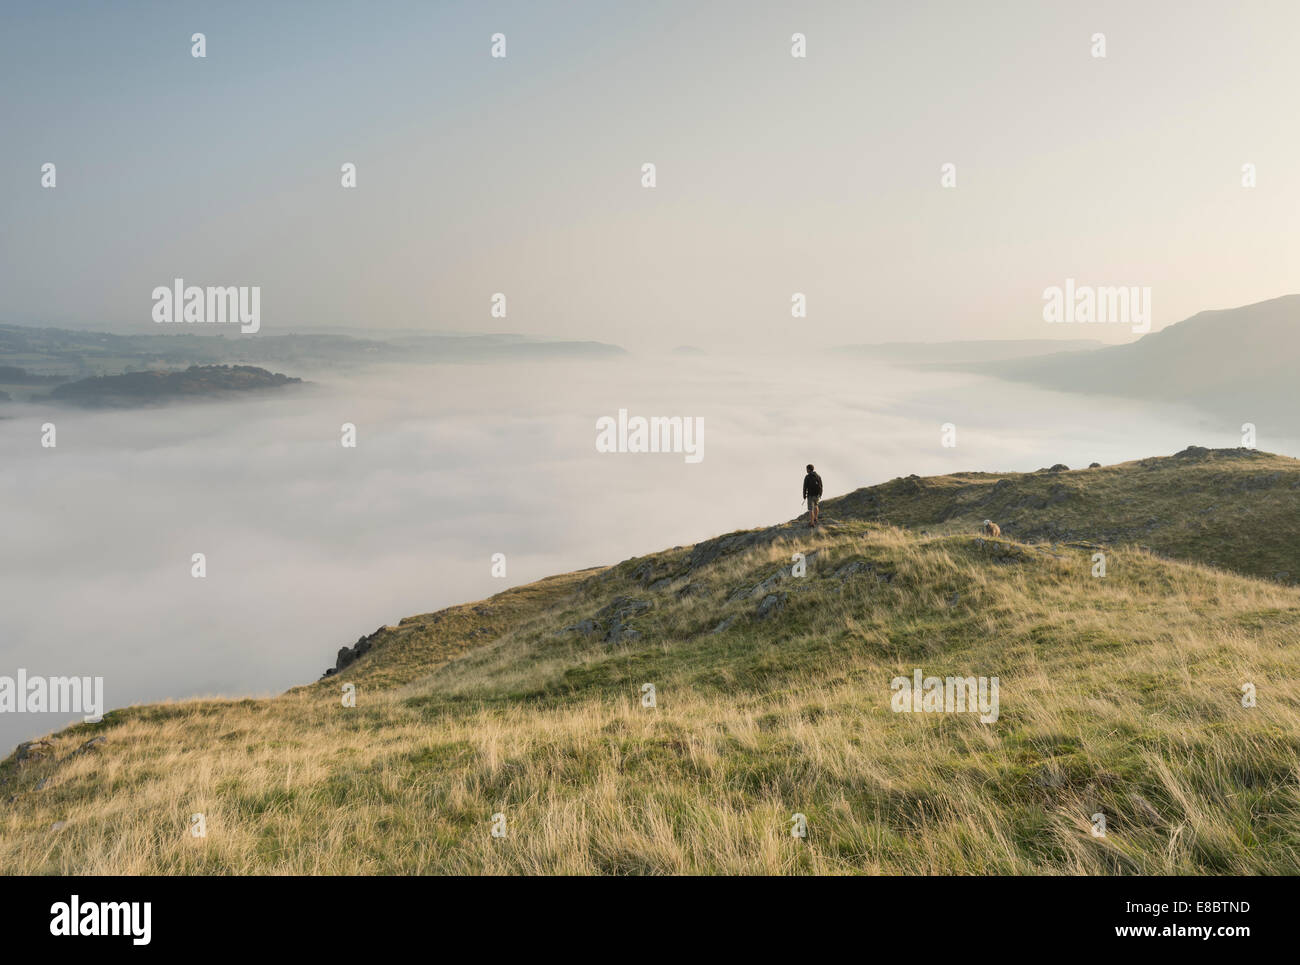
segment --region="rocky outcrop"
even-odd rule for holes
[[[321,679],[336,674],[352,664],[371,650],[383,633],[391,628],[385,626],[378,629],[368,636],[361,636],[352,647],[344,646],[338,650],[335,666],[326,670]]]
[[[652,604],[648,601],[621,597],[617,597],[596,613],[596,619],[604,628],[603,642],[614,643],[636,638],[641,633],[630,623],[635,617],[652,608]]]
[[[801,529],[792,524],[782,524],[762,529],[732,533],[704,541],[693,547],[686,563],[686,569],[693,572],[701,567],[710,565],[723,557],[746,551],[761,546],[766,546],[779,539],[791,537],[800,533]]]
[[[641,636],[641,631],[633,625],[632,620],[654,606],[651,602],[623,596],[619,596],[600,609],[593,617],[563,628],[559,634],[574,633],[586,636],[600,635],[602,642],[614,644],[636,639]]]
[[[783,610],[788,599],[788,593],[774,593],[766,596],[759,605],[755,613],[755,618],[760,621],[772,618]]]
[[[107,743],[107,738],[101,735],[89,739],[80,745],[76,750],[72,752],[72,756],[80,755],[96,751]]]
[[[54,746],[52,742],[44,739],[19,743],[15,753],[15,762],[21,765],[51,759],[54,754]]]

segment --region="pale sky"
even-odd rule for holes
[[[1231,307],[1298,291],[1300,258],[1300,3],[1279,2],[718,3],[533,2],[517,3],[6,3],[0,13],[0,321],[156,334],[149,293],[178,276],[195,285],[261,285],[263,335],[329,327],[507,332],[603,340],[642,350],[686,344],[772,349],[794,344],[984,338],[1133,337],[1126,327],[1049,327],[1041,318],[1043,288],[1065,283],[1150,286],[1155,329],[1207,308]],[[807,293],[809,319],[790,318],[791,293]],[[508,318],[489,316],[492,293],[508,295]],[[358,165],[358,188],[340,187],[342,163]],[[506,34],[507,58],[489,57],[492,33]],[[57,187],[41,188],[41,164],[57,164]],[[807,35],[807,58],[790,56],[792,33]],[[942,164],[957,165],[957,187],[940,187]],[[206,34],[207,58],[191,57],[192,33]],[[657,165],[657,187],[641,187],[642,163]],[[1256,165],[1258,187],[1241,187],[1244,163]],[[1107,57],[1092,57],[1092,34],[1105,33]]]

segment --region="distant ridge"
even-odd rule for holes
[[[122,375],[93,377],[59,385],[49,395],[50,400],[90,407],[121,407],[152,404],[185,399],[191,400],[275,388],[302,383],[301,379],[251,366],[192,366],[180,372],[155,371],[126,373]]]
[[[1236,308],[1204,311],[1127,345],[1102,348],[1093,352],[1049,355],[969,366],[976,371],[1071,392],[1110,395],[1193,405],[1216,413],[1233,422],[1294,422],[1298,394],[1294,360],[1300,355],[1300,294],[1292,294]]]
[[[121,374],[131,367],[176,367],[211,364],[353,366],[369,362],[408,363],[485,361],[505,359],[600,358],[626,354],[619,346],[591,341],[544,340],[507,334],[403,336],[389,339],[361,338],[341,334],[227,335],[192,332],[123,335],[55,328],[0,325],[0,366],[22,369],[30,376],[60,376],[65,379]]]

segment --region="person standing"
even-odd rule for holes
[[[802,499],[806,498],[810,521],[810,529],[817,525],[819,517],[819,503],[823,490],[822,480],[812,464],[807,464],[806,469],[806,474],[803,481],[803,490]]]

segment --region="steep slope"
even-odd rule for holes
[[[370,872],[625,873],[1300,873],[1300,589],[1117,545],[1107,549],[1107,576],[1093,577],[1092,547],[984,539],[970,531],[963,485],[997,486],[994,477],[927,479],[905,501],[876,486],[885,514],[945,515],[944,501],[962,508],[927,533],[851,516],[870,489],[828,504],[829,524],[814,533],[794,523],[743,532],[509,590],[484,601],[406,619],[369,636],[364,653],[335,674],[271,700],[189,701],[116,710],[99,725],[74,727],[0,764],[0,872]],[[969,713],[893,713],[893,680],[924,675],[999,678],[997,721]],[[1097,480],[1110,493],[1141,491],[1147,466],[1132,462]],[[1222,512],[1246,516],[1261,489],[1220,492]],[[1186,477],[1235,471],[1233,457],[1220,454],[1185,467]],[[1160,519],[1177,520],[1184,493],[1144,496]],[[204,814],[206,838],[187,833],[193,814]],[[794,814],[806,816],[808,837],[790,836]],[[1295,513],[1272,520],[1295,540]],[[1111,525],[1079,511],[1075,527]],[[1255,688],[1257,706],[1243,707],[1244,684]],[[643,706],[644,684],[655,686],[655,707]],[[504,815],[505,837],[490,834],[496,814]],[[1106,836],[1093,835],[1097,813],[1106,815]]]

